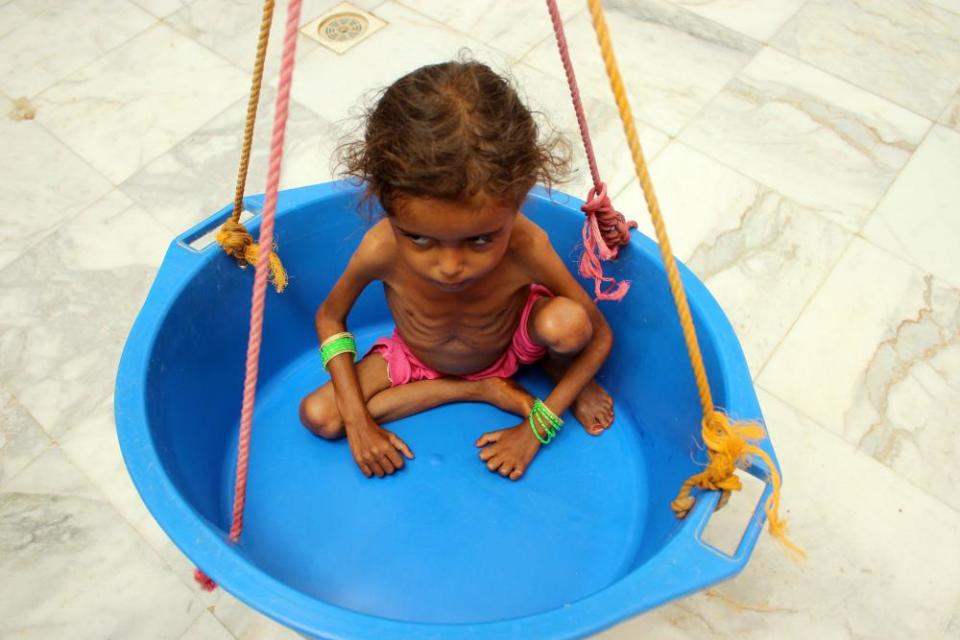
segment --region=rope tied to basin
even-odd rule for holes
[[[621,247],[629,243],[630,236],[629,231],[637,226],[636,221],[627,221],[624,215],[615,210],[608,196],[606,185],[601,179],[577,82],[559,10],[555,0],[546,0],[553,27],[558,49],[563,65],[593,183],[585,204],[580,208],[586,215],[582,232],[584,251],[579,262],[579,272],[582,277],[594,279],[595,300],[620,301],[629,291],[630,281],[626,280],[619,282],[603,273],[602,261],[615,259]]]
[[[720,507],[729,497],[730,491],[741,490],[741,482],[735,474],[736,469],[751,467],[751,456],[763,462],[772,491],[764,507],[771,535],[780,542],[796,557],[804,556],[804,551],[787,537],[787,522],[779,516],[781,478],[770,456],[754,442],[766,438],[766,429],[757,422],[731,422],[729,417],[714,406],[703,359],[685,292],[666,231],[663,218],[640,143],[624,85],[616,60],[600,0],[587,0],[594,28],[614,98],[617,105],[635,168],[653,224],[693,370],[702,409],[701,435],[706,446],[709,460],[705,469],[685,481],[671,506],[678,518],[686,517],[696,501],[691,493],[694,488],[723,491]]]
[[[240,429],[232,524],[230,534],[231,541],[238,541],[242,531],[249,457],[251,431],[261,346],[266,286],[269,268],[269,251],[264,251],[263,246],[270,247],[272,242],[286,125],[289,111],[289,102],[301,0],[290,0],[289,4],[272,137],[267,184],[261,229],[260,248],[255,275],[251,307],[250,332],[248,343],[246,371]]]
[[[242,533],[250,450],[250,443],[261,347],[266,286],[274,255],[271,251],[285,135],[296,47],[296,40],[302,0],[289,0],[288,11],[273,127],[266,190],[262,218],[259,247],[251,242],[245,250],[246,255],[250,253],[250,247],[257,247],[252,299],[239,437],[230,542],[237,543]],[[198,568],[194,577],[204,590],[213,590],[216,584]],[[265,4],[264,23],[269,32],[267,9]],[[272,17],[272,0],[267,1]],[[236,240],[237,234],[230,238]],[[262,55],[258,49],[258,58]]]
[[[239,261],[241,265],[256,265],[259,259],[259,247],[240,219],[243,208],[243,199],[250,161],[256,117],[261,94],[262,80],[270,31],[272,25],[275,0],[265,0],[262,15],[244,129],[242,148],[234,199],[232,214],[218,232],[216,239],[226,253]],[[270,245],[270,268],[271,278],[278,293],[282,292],[288,283],[288,276],[275,250],[276,246]]]
[[[259,259],[260,248],[246,228],[238,220],[231,217],[224,224],[218,232],[216,238],[218,242],[227,254],[237,259],[243,264],[249,264],[256,265]],[[288,275],[274,247],[268,254],[270,276],[275,288],[278,293],[282,292],[288,284]]]

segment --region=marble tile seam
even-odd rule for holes
[[[809,2],[809,0],[804,1],[799,3],[798,4],[795,10],[789,17],[782,21],[780,25],[764,42],[765,45],[769,46],[769,42],[775,39],[784,28],[788,25],[799,15]]]
[[[255,64],[258,37],[250,37],[248,45],[248,61],[242,64],[228,57],[224,54],[193,35],[178,23],[168,21],[168,16],[158,20],[172,29],[178,34],[188,39],[214,55],[219,59],[245,74],[251,80]],[[302,53],[304,43],[313,43],[311,39],[299,32],[297,38],[298,43],[297,47],[298,53],[295,61],[293,83],[297,82],[296,64],[313,55],[316,51],[324,49],[319,44],[313,49],[308,52]],[[274,54],[279,60],[283,43],[281,38],[272,34],[268,43],[267,60]],[[274,11],[273,24],[286,21],[286,3],[281,3]],[[268,75],[265,69],[262,81],[264,90],[268,86],[273,78],[277,76],[278,72]],[[396,0],[385,0],[378,7],[388,3]],[[258,35],[258,29],[253,35]],[[251,85],[248,80],[247,86]]]
[[[425,18],[441,26],[447,31],[461,35],[467,35],[469,34],[464,34],[457,29],[451,26],[445,22],[435,17],[428,14],[403,0],[385,0],[377,7],[379,8],[390,3],[398,5],[409,11]]]
[[[534,46],[529,49],[521,56],[515,57],[497,46],[488,42],[476,38],[428,14],[401,0],[385,0],[378,8],[391,3],[395,4],[411,12],[430,20],[440,26],[445,30],[451,33],[480,43],[502,54],[511,65],[520,63],[523,57],[543,42],[546,38],[539,40]],[[465,43],[464,48],[470,49]],[[546,7],[544,11],[546,16]],[[553,37],[551,33],[549,37]]]
[[[960,6],[956,9],[950,8],[937,3],[926,0],[919,0],[924,4],[928,6],[935,7],[942,10],[958,15],[960,15]]]
[[[44,124],[43,115],[43,110],[39,109],[37,115],[32,121],[42,128],[45,133],[49,135],[91,170],[115,187],[119,187],[124,181],[118,183],[101,171],[49,127]],[[34,98],[41,99],[44,94],[60,85],[63,81],[97,63],[105,56],[126,45],[162,24],[172,29],[163,19],[157,18],[155,23],[149,27],[141,31],[117,46],[105,51],[99,56],[88,64],[78,69],[37,94]],[[194,39],[189,37],[191,42],[209,49]],[[173,29],[180,36],[187,37],[178,30]],[[222,60],[229,62],[220,55],[213,52]],[[139,10],[146,12],[146,10],[136,5]],[[196,131],[199,127],[189,133],[188,136]],[[209,121],[200,126],[205,126]]]
[[[855,233],[856,236],[865,241],[878,248],[882,248],[867,237],[864,233],[867,225],[876,213],[878,209],[901,177],[908,166],[913,162],[917,152],[926,142],[936,127],[939,122],[931,121],[924,117],[929,122],[929,126],[917,143],[910,155],[909,159],[899,167],[874,204],[862,221]],[[927,269],[901,257],[899,259],[904,262],[918,268],[923,271]],[[947,128],[946,125],[941,125]]]
[[[140,531],[138,527],[127,516],[102,490],[96,480],[87,473],[83,465],[78,463],[66,448],[60,447],[56,441],[53,445],[60,449],[61,453],[76,470],[93,488],[114,513],[116,519],[123,522],[136,536],[147,549],[152,553],[155,560],[166,570],[176,574],[178,573],[161,554]],[[183,584],[195,592],[199,589],[193,581],[193,575],[185,577],[178,576]],[[112,392],[100,401],[101,402],[112,396]],[[69,432],[69,428],[60,439],[64,439]]]
[[[728,170],[747,180],[757,184],[758,186],[775,194],[784,200],[791,203],[811,210],[814,215],[832,225],[840,226],[837,222],[824,215],[815,207],[798,202],[795,198],[785,194],[755,177],[745,173],[735,165],[729,164],[725,159],[714,154],[687,140],[681,140],[676,137],[670,137],[669,142],[649,157],[645,156],[647,163],[652,166],[656,160],[670,145],[675,143],[686,146]],[[614,201],[625,193],[638,179],[635,175],[626,185],[611,196]],[[670,213],[665,211],[664,215],[669,233]],[[653,125],[643,124],[653,129],[657,129]],[[852,235],[859,235],[852,232],[848,231]],[[656,188],[656,181],[653,186]]]
[[[140,199],[134,191],[130,190],[128,184],[135,182],[141,170],[151,164],[147,163],[115,188],[143,209],[148,216],[170,232],[170,240],[187,231],[187,227],[173,228]],[[163,155],[151,162],[155,161],[177,150],[179,146],[194,135],[223,121],[227,115],[241,103],[245,109],[249,97],[245,96],[226,106],[222,110],[197,127]],[[236,174],[239,168],[240,154],[238,149],[233,168],[233,172],[228,182],[221,185],[211,181],[206,182],[212,192],[220,188],[223,194],[221,206],[226,206],[233,201],[236,184]],[[261,122],[254,132],[254,151],[259,143],[263,143],[268,155],[270,148],[270,138],[272,130],[272,116],[265,122]],[[307,104],[290,97],[290,110],[303,109],[318,118],[325,120],[324,116],[311,109]],[[251,188],[249,173],[253,173],[255,168],[252,159],[244,193],[245,197],[262,193],[263,188]],[[274,107],[274,100],[262,100],[258,108],[258,119],[268,110],[271,114]],[[198,222],[217,212],[217,208],[204,212]],[[237,141],[243,140],[243,126],[236,128]],[[350,120],[346,117],[342,121],[328,124],[338,129],[341,122]],[[264,93],[275,91],[271,88],[265,88]],[[285,147],[289,147],[289,138]]]
[[[784,342],[804,315],[814,300],[832,276],[855,241],[856,236],[851,233],[843,249],[837,256],[833,264],[823,275],[816,287],[810,294],[789,325],[782,333],[780,337],[770,351],[768,356],[758,368],[756,372],[751,374],[754,385],[777,353]]]
[[[0,267],[0,273],[2,273],[18,261],[25,255],[32,251],[45,241],[60,231],[65,225],[74,221],[81,215],[96,205],[116,192],[120,190],[120,186],[114,185],[111,189],[85,206],[80,208],[75,212],[60,220],[36,238],[35,241],[25,246],[16,257],[8,263]],[[69,151],[79,158],[73,150],[67,147]],[[100,176],[105,178],[100,172],[96,172]],[[58,138],[57,141],[63,143]]]
[[[901,109],[926,120],[930,120],[930,117],[921,113],[912,107],[903,104],[892,98],[882,95],[851,80],[835,74],[829,70],[818,65],[815,62],[798,58],[789,52],[779,48],[775,45],[769,44],[767,46],[781,54],[789,56],[802,63],[816,69],[875,97],[883,100]],[[942,115],[950,106],[949,100],[945,104],[938,117]],[[958,75],[958,80],[953,93],[960,91],[960,75]]]
[[[11,397],[21,411],[31,419],[41,430],[48,442],[47,447],[36,455],[29,458],[29,461],[20,469],[15,473],[9,477],[0,479],[0,493],[4,492],[4,487],[38,459],[51,446],[57,446],[57,440],[50,435],[37,418],[24,404],[20,402],[13,388],[0,376],[0,388]]]
[[[894,250],[879,244],[862,234],[862,232],[855,234],[856,238],[870,245],[871,248],[878,250],[899,262],[919,272],[926,277],[931,277],[947,285],[952,288],[958,288],[949,279],[931,272],[930,270],[899,253],[895,252]]]
[[[927,129],[919,139],[908,159],[899,167],[858,226],[855,233],[859,236],[876,210],[883,201],[889,191],[898,180],[906,166],[910,164],[916,152],[926,140],[937,124],[928,118],[848,81],[811,64],[788,53],[783,52],[778,49],[773,49],[779,54],[787,57],[802,65],[806,65],[830,76],[856,89],[916,116],[928,123]],[[689,128],[706,112],[710,106],[722,96],[730,84],[736,81],[743,68],[747,67],[761,52],[758,51],[735,75],[731,77],[721,90],[710,99],[678,132],[671,140],[676,140],[692,148],[741,175],[777,192],[777,190],[754,177],[729,164],[722,158],[697,144],[695,140],[684,139],[683,134]],[[949,109],[949,103],[944,110]]]
[[[68,78],[84,70],[100,61],[103,57],[112,53],[164,22],[162,18],[158,18],[142,7],[130,0],[123,0],[129,5],[153,19],[152,23],[113,46],[103,50],[96,56],[80,67],[70,72],[53,83],[32,95],[24,96],[16,95],[10,99],[25,97],[32,100],[39,97]],[[41,18],[36,16],[0,38],[0,42],[14,34],[29,23]]]
[[[553,40],[555,36],[552,30],[543,38],[532,45],[515,60],[519,63],[523,63],[535,68],[535,66],[525,61],[528,56],[545,42],[549,40]],[[577,19],[588,10],[585,5],[562,20],[565,28],[569,23]],[[562,63],[559,59],[558,53],[558,64],[562,66]],[[544,10],[546,15],[546,7]]]
[[[231,631],[221,619],[217,616],[215,608],[207,607],[206,611],[212,616],[214,620],[228,636],[239,640],[243,640]],[[194,623],[183,632],[176,640],[183,640],[188,637],[195,637],[196,635],[195,627],[196,623]]]
[[[110,178],[91,163],[69,144],[66,142],[49,127],[44,124],[42,109],[37,109],[37,115],[27,123],[39,126],[45,134],[51,137],[91,171],[116,188],[118,186],[116,182]],[[44,90],[44,92],[57,86],[59,82]],[[43,92],[35,97],[39,98]],[[0,114],[1,118],[7,114]]]
[[[10,484],[12,480],[22,475],[46,453],[52,448],[58,449],[65,459],[82,478],[88,483],[89,487],[113,515],[112,522],[122,522],[141,544],[141,547],[145,547],[162,570],[173,573],[178,578],[180,583],[190,591],[195,599],[200,598],[200,592],[192,576],[180,576],[178,571],[167,562],[158,549],[153,546],[137,527],[113,502],[103,491],[98,484],[85,470],[57,441],[53,441],[47,448],[11,477],[0,483],[0,493],[4,493],[6,486]],[[221,624],[224,622],[218,619]],[[204,605],[204,610],[208,609]]]
[[[832,276],[850,248],[857,239],[866,243],[871,247],[883,253],[895,260],[920,272],[925,276],[929,276],[950,284],[948,281],[929,272],[926,268],[879,244],[864,236],[861,229],[858,233],[851,233],[846,245],[837,258],[834,264],[824,276],[818,286],[808,298],[800,311],[771,350],[769,355],[756,372],[752,372],[752,380],[756,383],[779,350],[783,343],[806,312],[812,302]],[[781,196],[788,200],[787,196]]]
[[[899,473],[891,467],[857,447],[838,433],[825,426],[810,414],[766,387],[756,383],[757,388],[789,407],[798,414],[815,425],[822,432],[839,441],[846,446],[848,455],[856,456],[872,464],[883,468],[900,482],[910,487],[936,502],[947,511],[960,517],[960,510],[947,503],[940,497],[919,485],[909,478]],[[787,476],[786,482],[791,482],[792,476]]]
[[[96,486],[96,484],[70,456],[59,444],[70,433],[74,427],[70,427],[57,437],[52,436],[43,424],[19,399],[11,387],[0,377],[0,383],[4,388],[17,403],[22,411],[38,425],[49,442],[48,447],[35,456],[31,457],[29,462],[21,469],[9,477],[0,481],[0,492],[4,491],[4,487],[26,470],[51,447],[57,447],[83,475],[88,480]],[[111,392],[97,400],[97,404],[104,402],[114,393],[111,389]],[[104,501],[108,503],[116,510],[109,498],[101,492],[104,497]]]

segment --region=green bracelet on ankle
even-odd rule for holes
[[[534,405],[528,418],[530,426],[538,440],[543,444],[549,444],[565,422],[557,416],[539,399],[535,399]],[[547,435],[541,435],[541,430]]]

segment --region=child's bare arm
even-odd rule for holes
[[[606,360],[612,348],[613,335],[608,323],[592,300],[570,273],[552,246],[546,233],[537,227],[533,227],[529,244],[523,251],[522,258],[532,278],[547,287],[556,295],[567,297],[580,303],[588,314],[593,328],[593,334],[591,340],[571,363],[551,394],[544,400],[545,404],[558,415],[570,407],[578,395],[589,383]]]
[[[346,268],[326,298],[318,309],[315,320],[318,337],[321,342],[328,337],[346,330],[346,318],[356,300],[368,284],[375,279],[377,268],[375,246],[368,234],[351,258]],[[328,367],[336,392],[337,404],[345,423],[355,423],[363,420],[366,409],[353,362],[350,358],[337,357],[330,361]]]
[[[376,424],[367,410],[353,360],[348,357],[335,357],[327,364],[334,388],[336,401],[355,460],[365,475],[385,475],[405,466],[399,451],[412,458],[412,453],[399,437]],[[316,328],[321,343],[327,337],[346,330],[346,318],[355,301],[370,282],[381,277],[388,266],[390,253],[382,235],[375,227],[365,237],[349,262],[347,267],[317,311]]]
[[[589,297],[568,271],[552,247],[545,232],[528,222],[523,239],[515,248],[515,255],[531,279],[548,287],[553,293],[580,303],[589,316],[593,329],[592,338],[566,369],[553,391],[543,402],[558,415],[567,410],[591,381],[608,356],[612,346],[612,333],[605,319]],[[514,427],[484,434],[475,444],[482,449],[480,456],[490,470],[515,480],[521,478],[542,444],[525,421]]]

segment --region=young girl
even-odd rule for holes
[[[387,215],[369,230],[315,317],[323,358],[332,380],[302,399],[300,419],[312,432],[329,440],[347,436],[355,462],[367,477],[392,474],[414,455],[406,444],[380,424],[454,401],[484,401],[525,418],[517,426],[483,434],[475,443],[488,469],[516,481],[524,474],[540,447],[551,439],[561,423],[557,417],[569,408],[590,434],[599,435],[613,422],[612,398],[592,379],[609,354],[613,340],[609,325],[554,251],[545,232],[517,210],[538,179],[550,184],[567,160],[558,150],[559,140],[540,143],[536,123],[511,86],[485,65],[475,62],[453,62],[423,67],[399,79],[385,91],[367,118],[364,140],[345,147],[346,172],[366,182],[368,198],[376,197]],[[345,331],[345,318],[362,290],[375,279],[381,281],[396,327],[393,335],[380,339],[355,366],[353,337]],[[547,399],[537,400],[510,379],[520,366],[540,361],[557,384]]]

